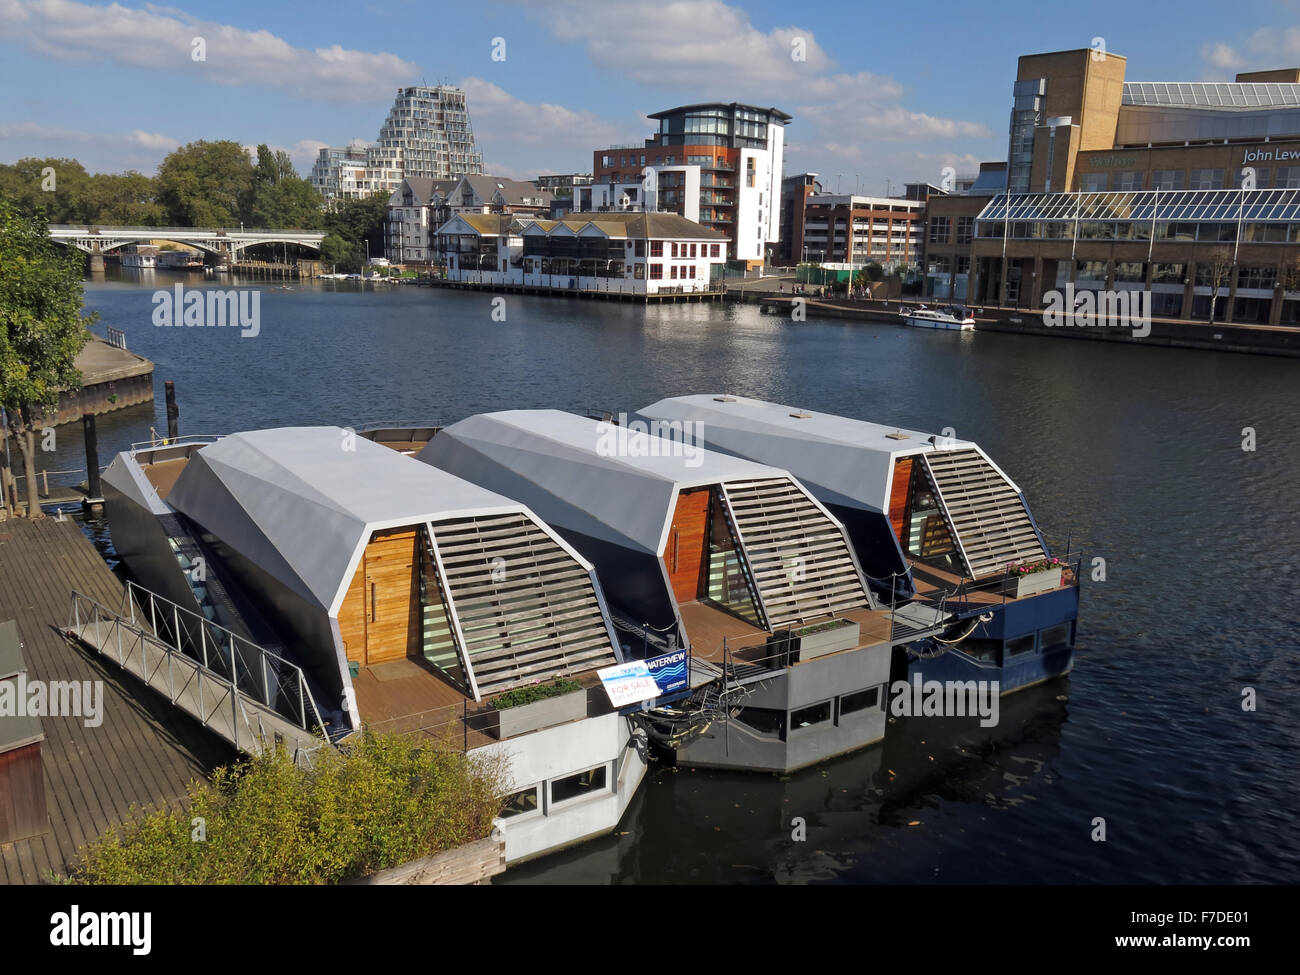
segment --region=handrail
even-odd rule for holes
[[[158,623],[160,605],[164,624],[171,621],[176,651],[201,661],[204,667],[219,675],[221,671],[214,667],[208,652],[211,641],[218,661],[229,667],[229,680],[239,693],[249,693],[240,687],[241,676],[254,691],[249,696],[259,703],[291,720],[308,733],[324,733],[325,726],[302,667],[206,618],[128,580],[123,595],[123,607],[130,610],[130,622],[136,626],[137,591],[147,597],[149,618],[154,634],[161,639]],[[199,635],[199,656],[186,652],[180,622],[183,613],[187,622],[197,623]],[[297,712],[285,713],[285,707],[273,701],[267,663],[275,677],[276,699],[293,704],[296,690]],[[253,663],[243,660],[244,654],[239,648],[240,644],[253,650]],[[222,651],[229,650],[229,665]],[[242,676],[238,664],[242,659],[244,668]],[[261,697],[257,695],[259,673]]]
[[[127,661],[138,649],[140,672],[136,675],[155,691],[164,694],[164,686],[154,684],[154,677],[162,671],[162,660],[166,661],[165,692],[173,704],[192,685],[197,698],[197,719],[207,727],[216,714],[226,706],[222,696],[229,698],[231,740],[236,748],[255,754],[277,739],[274,733],[268,735],[259,713],[250,714],[249,703],[283,716],[282,711],[253,700],[233,681],[146,629],[138,623],[115,612],[97,600],[73,589],[67,631],[102,655],[110,657],[116,633],[117,663],[125,669]],[[306,748],[295,742],[294,761],[310,761],[310,755],[328,743],[317,731],[298,725],[318,743],[316,747]],[[184,656],[188,675],[182,672],[179,688],[173,659]],[[123,646],[122,629],[129,629],[135,644],[128,650]],[[147,649],[150,645],[161,655],[151,669]],[[85,637],[93,625],[95,636],[93,643]],[[247,741],[240,740],[240,725],[247,731]],[[205,684],[215,685],[216,691],[205,692]],[[83,607],[87,611],[83,620]]]
[[[226,436],[221,434],[216,435],[194,434],[193,435],[179,436],[173,440],[162,438],[130,443],[129,452],[167,447],[198,445],[205,445],[217,442]]]

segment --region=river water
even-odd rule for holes
[[[657,307],[508,296],[502,323],[486,294],[336,284],[261,286],[259,335],[248,339],[232,328],[155,327],[152,294],[183,279],[161,271],[148,278],[87,282],[86,305],[156,364],[157,403],[99,418],[101,459],[165,426],[161,382],[175,380],[182,434],[219,433],[277,425],[448,422],[486,410],[539,407],[631,411],[665,395],[725,391],[934,432],[946,427],[981,444],[1024,490],[1044,531],[1105,560],[1105,580],[1084,582],[1075,670],[1069,678],[1007,698],[997,729],[940,721],[892,725],[885,744],[788,777],[655,767],[614,835],[509,871],[505,882],[998,882],[1219,883],[1300,881],[1297,716],[1300,712],[1300,361],[990,333],[943,334],[888,325],[812,319],[798,327],[750,306],[672,305]],[[48,467],[84,467],[78,432],[70,425]],[[1242,709],[1245,688],[1255,689],[1256,710]],[[1097,818],[1105,820],[1105,841],[1095,841]],[[1248,426],[1256,449],[1242,449]]]

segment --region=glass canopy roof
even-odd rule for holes
[[[1173,106],[1218,109],[1247,109],[1288,106],[1300,106],[1300,84],[1282,83],[1170,82],[1127,82],[1123,84],[1122,104],[1136,106]]]
[[[1268,189],[1251,191],[1233,190],[1156,191],[1074,193],[1001,194],[993,198],[978,215],[977,221],[1095,221],[1169,221],[1214,223],[1241,220],[1256,222],[1300,222],[1300,189]]]

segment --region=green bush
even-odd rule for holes
[[[578,680],[556,678],[550,683],[530,685],[502,693],[491,702],[491,706],[499,711],[581,690],[581,684]]]
[[[399,735],[368,735],[337,750],[321,749],[311,770],[300,769],[284,750],[216,770],[210,782],[192,785],[186,808],[154,811],[106,834],[83,850],[82,863],[69,880],[83,884],[333,884],[434,854],[486,837],[500,808],[506,772],[500,761],[471,757],[445,747]],[[202,818],[205,838],[196,838],[194,820]]]
[[[847,619],[839,618],[824,622],[807,626],[798,630],[797,633],[800,636],[807,636],[851,625],[852,621]]]

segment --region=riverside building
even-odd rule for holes
[[[592,187],[576,191],[574,210],[635,209],[676,213],[726,235],[731,256],[749,266],[763,265],[780,240],[781,200],[784,127],[793,117],[779,110],[734,103],[703,103],[674,108],[647,116],[659,122],[659,131],[639,145],[626,145],[594,150]]]
[[[353,199],[396,190],[405,176],[444,181],[482,172],[482,153],[476,147],[464,92],[459,88],[444,85],[433,87],[409,87],[400,89],[380,132],[377,144],[321,148],[311,175],[312,185],[327,199]]]
[[[987,165],[968,193],[929,198],[926,234],[927,295],[1041,310],[1049,291],[1145,291],[1151,293],[1151,313],[1166,318],[1300,325],[1300,69],[1240,73],[1234,82],[1126,82],[1126,57],[1085,49],[1020,57],[1014,87],[1004,188],[994,185],[1000,167]]]

